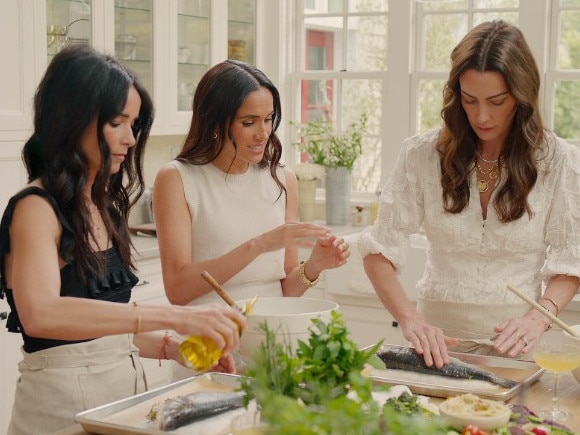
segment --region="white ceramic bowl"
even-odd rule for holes
[[[572,370],[572,373],[577,382],[580,383],[580,367],[576,368],[577,369]],[[573,331],[578,333],[579,335],[580,333],[580,325],[572,325],[571,328]]]
[[[481,398],[471,394],[465,394],[449,398],[440,404],[439,407],[440,415],[454,428],[460,431],[469,425],[474,425],[482,430],[489,431],[496,429],[507,424],[511,415],[511,409],[505,404],[501,402],[489,399]],[[462,405],[457,407],[458,402]]]
[[[268,328],[276,332],[276,339],[281,342],[287,342],[294,348],[298,340],[307,341],[310,336],[310,329],[313,325],[310,319],[319,318],[328,321],[333,310],[338,311],[338,305],[333,301],[300,297],[259,297],[254,305],[252,313],[247,316],[248,326],[242,335],[239,352],[240,356],[247,362],[251,361],[254,353],[264,338],[264,334],[260,326],[263,322],[267,322]],[[243,306],[245,301],[237,301],[239,306]]]

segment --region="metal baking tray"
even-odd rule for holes
[[[503,388],[483,381],[456,379],[435,375],[430,375],[395,369],[371,369],[369,376],[374,382],[395,385],[406,385],[413,393],[427,396],[447,398],[460,394],[472,393],[485,398],[503,401],[509,400],[540,378],[544,370],[533,362],[500,357],[453,352],[449,352],[449,356],[456,358],[465,363],[471,364],[517,382],[513,388]]]
[[[230,433],[230,422],[236,416],[249,412],[244,408],[239,408],[203,419],[169,432],[158,429],[156,422],[150,422],[147,416],[152,407],[161,405],[166,399],[188,394],[198,391],[232,391],[240,385],[240,376],[220,373],[207,373],[183,380],[121,400],[79,413],[75,417],[75,421],[81,424],[84,430],[88,432],[102,435],[169,434],[205,435],[209,433],[217,435]]]

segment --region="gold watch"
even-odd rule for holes
[[[312,281],[306,276],[305,271],[305,266],[306,262],[302,261],[298,269],[298,275],[301,282],[308,287],[312,287],[316,285],[317,284],[319,280],[319,276],[315,279]]]

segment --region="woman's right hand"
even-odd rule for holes
[[[221,304],[213,303],[196,306],[172,307],[180,312],[180,320],[176,326],[175,330],[180,334],[186,336],[205,336],[211,338],[218,346],[226,352],[236,349],[239,345],[241,332],[246,328],[247,324],[246,318],[237,310],[231,307]]]
[[[255,240],[259,242],[263,252],[269,252],[293,246],[307,247],[312,248],[318,238],[330,236],[330,230],[323,226],[306,222],[288,222],[270,231],[263,234]]]
[[[428,323],[421,316],[416,316],[400,322],[403,331],[403,335],[406,340],[410,342],[417,352],[422,355],[426,365],[430,367],[434,365],[438,368],[441,368],[449,362],[449,356],[447,350],[447,346],[457,344],[457,339],[445,336],[441,329]]]

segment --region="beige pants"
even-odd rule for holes
[[[146,390],[146,380],[138,354],[138,350],[132,343],[133,335],[116,335],[102,338],[83,343],[60,346],[32,353],[23,352],[23,359],[19,364],[20,377],[17,383],[12,417],[8,430],[8,435],[36,435],[52,433],[74,424],[74,417],[77,413],[142,392]]]

